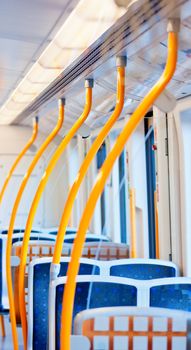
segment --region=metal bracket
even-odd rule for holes
[[[94,84],[94,80],[92,79],[85,79],[85,88],[93,88]]]
[[[65,98],[59,98],[58,102],[59,106],[64,105],[65,105]]]
[[[125,56],[117,56],[116,59],[116,66],[119,67],[126,67],[127,63],[127,57]]]
[[[178,33],[180,30],[180,18],[169,18],[168,21],[167,28],[167,32],[171,32]]]
[[[34,118],[34,123],[38,123],[39,122],[39,118],[40,117],[36,116]]]

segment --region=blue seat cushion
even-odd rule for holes
[[[112,266],[110,270],[110,275],[113,276],[117,276],[122,277],[131,278],[139,280],[147,280],[159,278],[170,277],[175,277],[176,275],[176,271],[174,267],[169,266],[150,264],[143,264],[140,263],[136,264],[128,264]]]
[[[101,241],[105,242],[105,240],[103,241],[104,240],[100,240],[100,238],[94,238],[92,234],[92,237],[90,237],[86,238],[85,242],[87,243],[88,242],[103,242]],[[67,235],[64,241],[65,243],[69,243],[72,244],[74,242],[75,238],[76,237],[72,238],[67,238]]]
[[[46,237],[36,237],[31,235],[30,238],[30,240],[43,241],[50,241],[55,242],[55,238],[52,237],[52,239],[50,234],[50,237],[44,238]],[[15,239],[13,235],[12,243],[15,243],[23,240],[23,237],[16,238]]]
[[[66,235],[71,234],[76,234],[76,230],[67,231],[67,229],[65,233]],[[59,230],[54,230],[56,231],[50,231],[49,234],[57,235],[58,231]]]
[[[189,284],[172,284],[174,285],[168,284],[170,285],[164,285],[152,287],[150,290],[150,306],[174,309],[178,309],[186,311],[191,311],[191,285]]]
[[[13,232],[13,234],[22,233],[26,232],[25,231],[25,229],[14,229]],[[6,230],[2,230],[0,233],[3,234],[7,234],[8,233],[8,229],[4,229]],[[33,230],[30,232],[37,233],[42,233],[42,231],[38,230]]]

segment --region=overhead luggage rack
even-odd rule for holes
[[[189,2],[186,0],[174,0],[172,3],[167,0],[155,1],[144,0],[135,2],[129,7],[127,12],[108,30],[76,59],[73,63],[68,66],[55,81],[36,98],[14,121],[14,123],[18,123],[35,112],[46,103],[61,96],[70,90],[72,85],[77,83],[86,77],[94,74],[99,76],[99,70],[101,65],[106,61],[108,65],[108,60],[116,56],[117,53],[127,51],[127,55],[130,48],[132,53],[128,57],[134,55],[155,41],[160,41],[161,36],[163,33],[161,31],[162,26],[160,26],[160,31],[152,28],[158,23],[166,19],[176,11],[180,12],[180,7],[184,17],[189,14],[181,6]],[[146,34],[149,30],[149,39]],[[113,61],[109,63],[113,66]],[[150,34],[152,38],[152,42],[151,43]]]

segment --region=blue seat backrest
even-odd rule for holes
[[[81,311],[87,309],[87,305],[90,285],[91,285],[91,289],[89,302],[88,307],[91,308],[95,308],[111,306],[137,306],[137,288],[133,286],[123,284],[106,282],[92,282],[94,283],[86,282],[77,283],[75,298],[73,318]],[[62,301],[63,295],[64,285],[58,285],[56,289],[56,350],[60,349],[60,324],[62,305]]]
[[[91,237],[87,237],[85,241],[86,243],[91,242],[100,242],[104,241],[102,242],[108,242],[106,241],[101,239],[96,237],[97,238],[92,237],[91,239]],[[67,238],[67,235],[64,240],[65,243],[73,243],[75,239],[75,237],[71,238]]]
[[[55,238],[51,237],[51,234],[50,237],[44,237],[42,236],[41,238],[40,234],[37,238],[35,235],[34,237],[31,233],[30,240],[43,241],[51,241],[55,242]],[[23,237],[16,237],[15,239],[13,235],[12,243],[15,243],[23,240]]]
[[[106,241],[99,238],[97,238],[91,237],[93,238],[89,237],[85,239],[87,240],[84,242],[103,242],[101,241],[105,242]]]
[[[66,235],[69,234],[76,234],[76,230],[71,231],[73,230],[68,230],[67,232],[67,229],[65,233]],[[57,230],[48,232],[50,234],[57,235],[58,231],[59,230]]]
[[[25,231],[25,229],[14,229],[13,232],[13,234],[22,233],[26,232]],[[6,230],[2,230],[0,233],[3,234],[7,234],[8,233],[8,229],[4,229]],[[42,231],[38,230],[33,230],[30,232],[37,233],[42,233]]]
[[[47,350],[48,328],[48,297],[50,273],[50,263],[38,264],[34,266],[33,289],[33,350]],[[94,275],[99,275],[100,271],[99,267],[89,264],[80,263],[80,269],[78,274],[83,275],[91,275],[94,268]],[[66,276],[68,266],[68,262],[61,262],[61,267],[59,276]]]
[[[172,309],[180,309],[186,311],[191,311],[191,284],[172,284],[174,285],[168,284],[170,285],[163,285],[155,286],[150,288],[150,306],[157,307],[167,308]]]
[[[116,265],[112,266],[110,269],[110,275],[113,276],[117,276],[122,277],[131,278],[139,280],[146,280],[159,278],[168,277],[175,277],[176,275],[176,271],[174,267],[170,266],[152,264],[148,264],[136,263],[137,264],[130,263],[132,264]]]

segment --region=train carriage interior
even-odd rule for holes
[[[0,2],[0,290],[0,350],[191,350],[191,164],[191,0],[8,0]]]

